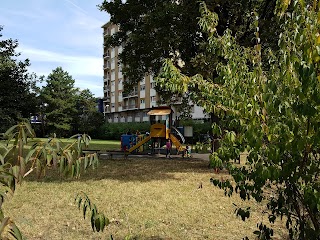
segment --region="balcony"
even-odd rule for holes
[[[104,88],[104,93],[109,93],[110,92],[110,88],[108,86],[104,86],[103,90]]]
[[[108,83],[110,83],[111,79],[110,76],[107,76],[103,78],[105,84]]]
[[[103,100],[104,103],[110,103],[110,95],[109,94],[105,94]]]
[[[111,65],[109,61],[103,65],[104,69],[105,70],[109,70],[111,67]]]
[[[138,97],[138,91],[133,91],[129,93],[123,93],[123,97],[122,95],[123,98]]]
[[[103,58],[108,59],[106,58],[110,58],[110,54],[109,53],[105,53],[104,55],[103,53]]]
[[[123,105],[122,108],[123,110],[127,110],[138,109],[138,104],[130,104],[128,105]]]

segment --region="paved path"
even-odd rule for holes
[[[166,159],[166,156],[163,154],[146,155],[130,154],[129,153],[128,158],[134,159],[135,158],[142,158],[159,159]],[[209,153],[203,154],[196,153],[192,153],[192,158],[190,159],[195,159],[208,160],[209,162]],[[182,158],[182,156],[180,155],[171,155],[172,159],[187,160],[190,158]],[[110,158],[110,155],[108,154],[101,154],[99,155],[101,159],[106,159]],[[111,157],[115,159],[118,158],[124,158],[124,155],[114,155]]]

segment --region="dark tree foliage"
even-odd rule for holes
[[[143,77],[146,72],[157,73],[160,68],[164,58],[172,57],[178,51],[181,58],[186,62],[186,71],[192,71],[192,67],[190,61],[197,51],[199,42],[203,41],[198,24],[196,19],[198,15],[198,5],[197,1],[184,1],[179,4],[175,2],[166,0],[155,1],[151,0],[144,1],[140,0],[136,1],[129,0],[124,3],[118,0],[113,2],[104,1],[100,7],[101,9],[110,13],[112,22],[120,26],[120,31],[107,39],[105,44],[109,46],[124,46],[124,50],[120,55],[121,61],[126,67],[123,69],[125,74],[131,80],[126,82],[130,86],[136,83]]]
[[[36,95],[33,90],[35,86],[35,75],[29,73],[27,68],[31,65],[28,59],[21,61],[16,58],[21,55],[15,51],[18,46],[18,41],[11,39],[4,39],[1,33],[2,29],[0,25],[0,132],[4,132],[7,128],[23,118],[28,118],[32,113],[36,112]]]
[[[77,112],[76,107],[76,94],[77,90],[74,86],[75,81],[72,77],[68,72],[63,70],[61,67],[57,67],[48,76],[46,80],[47,85],[42,88],[40,97],[42,101],[42,105],[45,106],[44,110],[45,116],[45,120],[46,128],[49,134],[55,133],[59,136],[66,136],[71,134],[72,132],[74,122],[73,120]]]
[[[89,89],[86,89],[81,91],[76,94],[76,116],[75,116],[73,121],[74,125],[74,133],[83,133],[83,132],[88,134],[92,137],[95,136],[95,133],[98,128],[105,123],[103,114],[97,110],[97,104],[98,100],[93,95]]]
[[[104,45],[111,46],[124,46],[123,52],[120,55],[120,60],[126,67],[123,69],[124,73],[128,78],[125,84],[126,89],[129,89],[135,84],[148,72],[157,75],[162,65],[163,58],[173,58],[176,66],[180,68],[184,74],[194,74],[199,72],[199,68],[208,72],[208,68],[212,69],[212,62],[211,60],[209,66],[201,54],[205,48],[201,45],[205,44],[206,34],[202,32],[198,25],[198,21],[200,16],[199,9],[199,2],[195,0],[183,0],[179,1],[165,0],[153,1],[155,0],[129,0],[124,3],[120,0],[116,0],[111,2],[105,1],[100,5],[100,10],[108,12],[111,16],[111,22],[120,26],[120,31],[107,39]],[[263,49],[270,47],[275,48],[277,44],[277,38],[278,24],[274,16],[274,9],[276,4],[276,0],[242,0],[238,1],[228,0],[224,1],[220,0],[207,0],[206,3],[209,9],[217,12],[219,16],[219,23],[217,29],[218,33],[222,34],[226,29],[230,29],[240,44],[247,46],[255,44],[255,37],[253,33],[251,24],[252,13],[257,12],[260,17],[260,22],[261,26],[260,37],[263,41]],[[164,91],[160,93],[166,98],[169,98],[171,93]],[[179,66],[178,59],[183,60],[184,67]],[[217,62],[221,59],[216,59],[213,63]]]

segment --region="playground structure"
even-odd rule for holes
[[[183,136],[172,124],[172,116],[173,110],[169,107],[157,107],[152,109],[147,113],[150,117],[151,126],[150,129],[150,133],[145,135],[122,135],[121,140],[121,149],[129,153],[138,152],[142,152],[145,150],[144,145],[151,146],[151,151],[154,153],[157,149],[160,154],[161,144],[168,139],[170,139],[172,143],[176,148],[177,154],[182,153],[186,150],[184,148],[182,145],[185,140]],[[165,116],[165,123],[161,123],[160,120],[156,121],[156,116]],[[173,133],[174,130],[181,139],[182,143],[179,140]]]

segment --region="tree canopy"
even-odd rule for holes
[[[319,157],[320,145],[319,121],[320,67],[320,36],[319,2],[315,0],[310,5],[302,1],[279,1],[276,7],[281,26],[277,48],[269,50],[262,56],[259,13],[255,12],[252,19],[256,43],[253,47],[241,45],[228,29],[221,35],[217,30],[219,15],[210,11],[204,3],[200,4],[201,17],[198,22],[201,28],[208,36],[206,47],[206,59],[220,59],[212,73],[205,76],[200,73],[188,76],[175,67],[170,59],[164,62],[158,81],[161,86],[172,92],[189,92],[196,103],[210,112],[215,112],[220,118],[219,124],[213,124],[213,132],[220,140],[220,148],[210,156],[210,165],[216,168],[225,167],[231,174],[234,179],[222,181],[212,178],[212,183],[225,190],[225,195],[232,196],[235,192],[244,200],[254,199],[265,204],[267,219],[271,222],[284,217],[290,239],[318,239],[320,235],[320,186],[319,177],[320,161]],[[262,223],[255,233],[259,239],[270,239],[273,234],[272,230]],[[248,152],[246,166],[241,167],[235,166],[232,162],[242,152]],[[250,216],[249,209],[239,208],[236,212],[244,220]]]
[[[90,134],[91,137],[92,135],[94,130],[95,130],[104,123],[104,117],[102,113],[98,112],[97,108],[97,104],[98,100],[93,95],[89,89],[84,89],[84,90],[77,92],[75,98],[76,96],[76,105],[77,113],[73,121],[75,123],[75,127],[74,132],[86,133]]]
[[[68,72],[63,70],[61,67],[57,67],[48,76],[46,80],[47,85],[42,88],[41,91],[40,98],[44,107],[46,128],[51,133],[56,133],[60,136],[64,136],[71,133],[73,128],[73,118],[76,113],[76,100],[75,95],[77,90],[74,86],[75,81],[72,77]]]
[[[2,132],[10,126],[23,118],[29,118],[31,113],[35,113],[37,105],[35,99],[36,95],[33,90],[35,86],[35,75],[28,73],[28,67],[31,65],[28,59],[22,61],[18,60],[19,53],[15,52],[19,41],[11,39],[2,39],[2,28],[0,25],[0,132]]]
[[[202,42],[204,44],[207,34],[198,26],[199,10],[199,1],[193,0],[176,1],[168,0],[155,1],[145,0],[134,1],[130,0],[123,2],[119,0],[114,1],[104,1],[100,6],[100,10],[108,12],[111,16],[111,22],[120,26],[119,32],[107,38],[105,45],[110,46],[123,46],[123,50],[120,55],[120,59],[124,66],[123,70],[128,79],[125,83],[129,88],[140,80],[147,71],[157,75],[161,67],[162,61],[165,57],[174,59],[175,66],[180,68],[181,71],[186,74],[195,74],[198,70],[199,63],[195,64],[195,56],[203,52]],[[277,22],[274,17],[274,8],[277,0],[268,1],[264,0],[257,1],[249,0],[234,1],[232,0],[223,1],[219,0],[206,0],[208,8],[216,11],[219,17],[219,23],[216,29],[220,35],[227,29],[231,30],[232,34],[240,45],[251,46],[254,44],[251,21],[251,13],[256,10],[260,16],[260,22],[263,27],[260,32],[260,36],[263,40],[263,48],[272,46],[275,47],[277,42]],[[183,68],[178,64],[180,59],[185,63]]]

